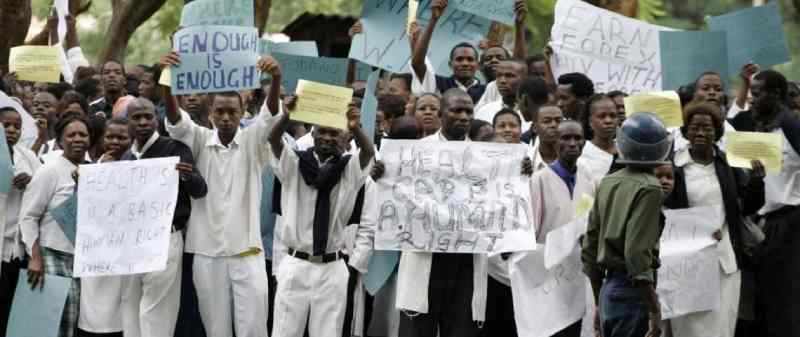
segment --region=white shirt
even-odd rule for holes
[[[60,156],[44,164],[36,173],[27,187],[22,199],[20,214],[20,229],[27,253],[31,254],[33,245],[38,238],[40,246],[66,253],[73,254],[74,249],[73,245],[66,236],[61,227],[52,217],[51,211],[57,207],[74,194],[76,184],[71,175],[78,167],[64,157]]]
[[[485,92],[481,98],[476,104],[474,109],[477,111],[481,110],[487,104],[499,101],[502,102],[502,97],[500,94],[495,81],[490,81],[486,86]]]
[[[474,117],[475,119],[479,119],[487,122],[493,125],[495,115],[501,110],[505,107],[501,99],[487,104],[476,110]],[[519,117],[521,121],[521,133],[525,133],[529,130],[531,126],[531,122],[526,121],[518,109],[514,110]]]
[[[540,148],[541,146],[540,138],[536,137],[533,141],[533,144],[530,146],[528,155],[531,159],[534,173],[539,171],[547,167],[548,167],[549,163],[544,160],[541,154]]]
[[[160,136],[156,130],[151,136],[142,147],[140,151],[138,148],[137,142],[134,141],[130,148],[130,152],[135,158],[140,159],[158,139]]]
[[[675,166],[684,168],[685,182],[689,207],[717,206],[724,207],[724,201],[720,184],[716,172],[715,166],[713,162],[709,164],[705,165],[697,163],[692,159],[688,149],[685,149],[675,155]],[[727,274],[735,273],[738,269],[735,255],[730,238],[727,223],[725,222],[721,226],[722,239],[717,245],[719,255],[719,259],[722,270]]]
[[[578,163],[587,167],[591,173],[593,180],[600,182],[608,173],[613,163],[614,156],[598,147],[591,142],[587,141],[578,160]]]
[[[306,253],[313,254],[313,239],[315,206],[318,199],[318,190],[307,185],[300,172],[299,155],[284,141],[283,152],[271,162],[275,175],[281,182],[281,201],[282,219],[281,240],[287,247]],[[330,192],[330,224],[328,228],[328,239],[325,253],[332,253],[344,250],[346,246],[344,230],[353,211],[358,191],[364,183],[370,171],[370,165],[363,170],[357,154],[349,158],[340,180]]]
[[[563,179],[550,167],[537,172],[531,177],[531,196],[533,220],[538,243],[545,243],[545,238],[549,232],[575,220],[578,203],[584,195],[593,198],[596,190],[598,181],[594,179],[590,170],[578,162],[574,189],[572,195]]]
[[[186,236],[186,251],[211,257],[226,256],[233,256],[255,249],[263,250],[260,229],[260,207],[262,188],[262,174],[271,157],[268,136],[277,117],[262,108],[262,112],[254,123],[245,129],[238,131],[229,146],[222,145],[216,130],[212,130],[196,125],[185,111],[181,111],[182,118],[175,126],[166,121],[166,129],[173,138],[187,145],[192,151],[195,161],[195,166],[207,182],[208,192],[206,198],[192,199],[192,211]]]
[[[411,65],[408,66],[411,70],[412,80],[411,90],[413,95],[419,96],[425,93],[438,93],[439,91],[436,82],[436,72],[434,67],[430,62],[430,60],[426,57],[425,61],[426,71],[423,79],[421,81]],[[458,81],[455,81],[457,87],[465,92],[467,92],[469,88],[480,84],[480,80],[474,79],[469,86],[465,86]]]
[[[773,133],[782,134],[784,139],[783,152],[783,168],[779,174],[767,174],[764,179],[765,185],[765,203],[759,213],[763,215],[781,208],[785,206],[796,206],[800,205],[800,156],[790,144],[788,139],[781,129],[776,129]]]
[[[6,198],[5,219],[4,223],[0,223],[4,228],[0,233],[3,233],[3,239],[0,243],[0,251],[2,251],[2,262],[9,262],[15,258],[23,258],[25,255],[20,239],[19,223],[20,219],[20,210],[23,196],[26,190],[20,190],[12,186]],[[14,176],[24,173],[33,177],[38,169],[41,167],[41,163],[33,152],[20,144],[13,146],[14,170]]]

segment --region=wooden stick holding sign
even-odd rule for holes
[[[299,80],[297,88],[297,102],[294,110],[291,115],[292,120],[345,130],[347,129],[347,111],[353,95],[353,89],[303,80]]]

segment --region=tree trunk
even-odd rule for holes
[[[628,17],[636,17],[638,13],[638,0],[591,0],[586,2],[588,2],[596,6],[601,7],[606,9]]]
[[[137,28],[153,15],[156,11],[162,7],[166,0],[110,0],[112,5],[112,18],[107,31],[107,42],[101,49],[99,53],[98,60],[103,63],[109,60],[116,60],[124,64],[124,60],[128,43]]]
[[[263,35],[266,28],[266,24],[268,21],[269,16],[272,2],[272,0],[254,0],[255,12],[255,16],[254,20],[256,28],[258,28],[259,32],[259,36]]]
[[[0,33],[0,62],[0,72],[5,73],[8,71],[10,49],[24,43],[31,21],[32,12],[31,9],[31,0],[2,0],[0,3]]]

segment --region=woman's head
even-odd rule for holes
[[[684,125],[681,129],[684,136],[693,147],[698,146],[713,146],[722,136],[724,132],[724,127],[719,106],[708,102],[697,102],[689,105],[684,111]]]
[[[85,157],[86,151],[91,147],[90,128],[89,123],[85,118],[75,115],[70,115],[61,120],[56,127],[56,136],[64,151],[64,157],[76,164],[81,163]]]
[[[433,93],[426,93],[421,95],[416,99],[415,112],[414,116],[417,120],[418,124],[422,129],[423,133],[427,135],[435,133],[441,126],[440,114],[441,106],[441,101],[438,95]]]
[[[699,77],[697,79],[694,84],[693,101],[700,102],[705,102],[712,103],[719,106],[724,104],[725,88],[721,76],[715,72],[705,72]]]
[[[489,142],[494,138],[494,127],[487,122],[479,119],[473,119],[471,122],[469,132],[469,139],[474,141]]]
[[[87,102],[83,95],[75,91],[69,91],[64,94],[59,102],[58,109],[58,114],[59,118],[64,118],[64,116],[71,114],[76,114],[84,117],[85,119],[88,115],[89,111],[89,107]]]
[[[494,116],[493,121],[494,131],[495,135],[500,136],[504,139],[506,143],[515,144],[520,143],[521,129],[521,119],[517,113],[510,109],[505,108],[501,110]]]
[[[118,160],[130,147],[132,142],[129,130],[129,124],[127,120],[123,118],[110,119],[106,124],[102,139],[103,149],[103,153],[109,154]]]
[[[593,139],[612,140],[615,136],[619,121],[616,104],[612,98],[603,94],[599,94],[591,97],[587,103],[587,111],[585,114],[584,129],[589,130],[587,139]]]
[[[22,122],[20,114],[14,109],[10,107],[0,108],[0,124],[2,124],[5,133],[6,141],[9,146],[14,146],[19,140],[21,136]]]

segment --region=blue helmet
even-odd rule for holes
[[[665,164],[669,164],[668,157],[671,148],[672,142],[670,135],[663,123],[655,114],[647,112],[640,112],[629,116],[618,130],[616,139],[619,152],[619,159],[616,161],[621,164],[645,166],[656,166]]]

